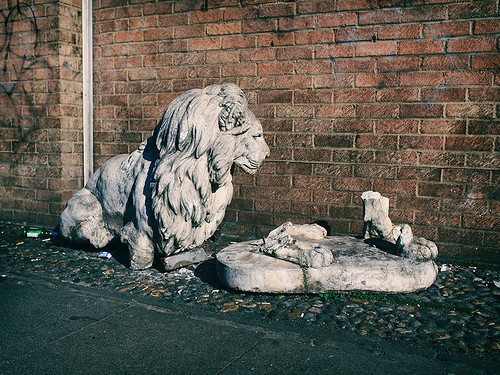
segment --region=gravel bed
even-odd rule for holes
[[[111,290],[134,295],[148,295],[158,299],[187,306],[191,305],[223,314],[249,314],[277,324],[283,321],[322,326],[332,331],[339,330],[365,336],[374,336],[406,343],[433,347],[442,355],[452,352],[499,360],[500,348],[500,267],[496,265],[474,265],[437,262],[440,269],[436,282],[427,290],[406,294],[338,293],[289,295],[277,295],[244,293],[228,289],[217,279],[214,260],[165,273],[153,269],[142,271],[132,271],[125,266],[126,253],[124,248],[118,244],[107,249],[113,256],[109,258],[100,258],[96,250],[72,247],[48,240],[26,238],[20,225],[0,224],[0,271],[2,275],[9,272],[30,274],[104,290]],[[203,247],[212,255],[230,243],[228,239],[220,238],[213,241],[209,240]]]

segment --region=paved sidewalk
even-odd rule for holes
[[[425,347],[414,347],[383,340],[376,340],[366,337],[327,332],[316,326],[274,325],[239,314],[228,315],[214,313],[191,306],[178,306],[147,296],[134,296],[124,293],[96,289],[21,273],[4,273],[0,278],[0,313],[2,324],[0,332],[0,374],[246,374],[250,373],[261,374],[472,374],[495,373],[495,363],[452,355],[439,360],[434,351]]]

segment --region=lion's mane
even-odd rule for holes
[[[153,135],[160,155],[153,168],[151,187],[152,212],[156,221],[157,240],[155,249],[163,256],[170,255],[201,244],[214,233],[224,216],[225,210],[232,198],[233,189],[230,169],[233,162],[236,144],[236,137],[248,130],[245,120],[248,104],[241,90],[234,84],[226,84],[222,86],[215,85],[202,89],[191,90],[175,98],[165,111]]]

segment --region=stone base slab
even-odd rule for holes
[[[399,293],[410,292],[427,288],[436,280],[438,270],[436,264],[432,261],[418,261],[393,255],[369,244],[364,240],[346,236],[335,236],[316,241],[322,245],[331,248],[334,258],[333,263],[326,267],[315,268],[305,267],[261,253],[259,249],[263,241],[249,241],[233,244],[220,251],[216,256],[217,270],[220,280],[228,286],[241,291],[271,293],[312,293],[334,291],[362,291]]]

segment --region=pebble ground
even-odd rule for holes
[[[248,314],[279,324],[283,321],[322,326],[329,330],[341,330],[355,335],[370,336],[434,348],[438,356],[445,356],[451,352],[500,362],[500,265],[476,265],[448,262],[437,262],[440,269],[436,282],[426,290],[408,294],[335,293],[319,294],[281,295],[243,293],[225,288],[217,279],[214,260],[165,273],[154,269],[142,271],[132,271],[125,266],[126,254],[123,247],[116,245],[106,249],[114,256],[110,258],[100,258],[96,250],[71,247],[56,241],[26,238],[20,225],[0,224],[0,274],[11,272],[34,275],[98,289],[118,291],[132,295],[148,295],[158,299],[186,306],[194,306],[223,314]],[[206,251],[213,254],[229,244],[229,240],[220,238],[203,244]]]

